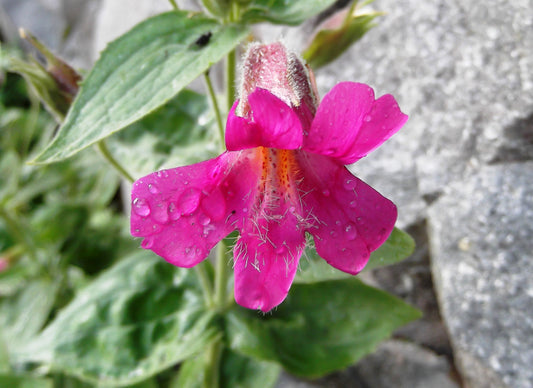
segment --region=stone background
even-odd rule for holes
[[[283,374],[278,387],[473,387],[494,387],[525,388],[533,386],[533,65],[533,0],[426,0],[376,0],[372,8],[386,11],[379,24],[337,61],[317,72],[317,82],[322,95],[341,80],[365,82],[374,87],[378,95],[392,92],[410,119],[406,126],[382,147],[352,167],[354,172],[398,204],[400,212],[399,224],[417,239],[417,250],[411,258],[397,265],[373,271],[364,275],[367,281],[392,292],[422,309],[424,318],[402,329],[357,365],[315,382],[305,382]],[[0,0],[0,21],[3,35],[16,43],[16,27],[24,26],[77,67],[89,68],[107,42],[148,16],[169,9],[167,0]],[[282,39],[296,50],[300,50],[317,19],[297,28],[259,27],[256,34],[266,40]],[[177,1],[185,8],[196,8],[195,1]]]

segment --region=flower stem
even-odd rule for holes
[[[175,0],[169,0],[169,1],[171,4],[174,10],[177,11],[179,10],[179,6],[177,4]]]
[[[213,86],[210,78],[208,72],[204,72],[204,79],[208,93],[216,119],[222,148],[223,149],[225,148],[225,144],[224,127],[222,116],[219,106],[216,94],[215,94]]]
[[[109,164],[111,164],[120,175],[131,183],[133,183],[135,180],[125,169],[111,154],[104,140],[100,140],[97,144],[100,151],[103,156]]]
[[[227,291],[228,271],[228,264],[226,260],[226,246],[223,239],[218,243],[216,252],[217,260],[216,264],[215,281],[215,290],[214,301],[215,305],[219,310],[224,308],[226,304],[227,297],[226,296]]]
[[[206,304],[209,308],[213,308],[213,288],[210,280],[206,270],[206,266],[204,262],[202,262],[194,267],[200,283],[204,296]]]
[[[208,360],[207,360],[209,367],[205,374],[204,387],[207,388],[218,388],[220,385],[220,364],[223,347],[221,339],[219,339],[211,345],[208,350],[207,354]]]
[[[227,55],[226,72],[226,76],[227,92],[226,96],[227,100],[227,109],[229,113],[235,99],[235,77],[236,57],[236,53],[234,49]]]

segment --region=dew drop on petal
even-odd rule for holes
[[[370,122],[372,119],[371,115],[369,114],[368,114],[362,119],[366,122]]]
[[[158,187],[154,184],[150,183],[148,186],[148,188],[150,192],[150,193],[154,194],[158,194],[159,192],[159,191]]]
[[[226,214],[226,202],[223,195],[221,191],[217,188],[210,194],[204,198],[203,198],[201,206],[207,216],[216,221],[222,219]]]
[[[169,217],[172,221],[176,221],[177,220],[181,217],[181,213],[178,208],[175,202],[170,202],[168,206],[167,210]]]
[[[323,195],[327,197],[329,197],[331,193],[330,192],[328,189],[324,189],[322,192]]]
[[[199,218],[198,219],[199,223],[203,226],[204,226],[208,225],[211,221],[210,217],[204,214],[200,214]]]
[[[338,235],[337,231],[333,230],[331,231],[330,232],[330,236],[333,238],[337,238],[338,236]]]
[[[352,190],[356,187],[357,183],[356,179],[354,178],[349,178],[344,181],[344,188],[347,190]]]
[[[142,198],[136,198],[133,202],[133,211],[138,215],[142,217],[146,217],[151,214],[151,210],[146,200]]]
[[[348,223],[345,227],[344,231],[345,231],[346,238],[349,240],[353,240],[355,239],[357,235],[357,231],[355,225],[351,224],[353,223]]]
[[[158,203],[152,210],[152,217],[156,222],[164,224],[168,222],[169,218],[168,210],[166,203],[161,202],[163,203]]]
[[[286,253],[286,247],[282,245],[282,246],[277,247],[275,250],[276,253],[280,255]]]
[[[152,247],[154,243],[154,238],[152,237],[148,237],[144,239],[141,244],[142,248],[147,249],[153,248]]]
[[[182,215],[188,215],[192,213],[197,209],[199,205],[201,192],[197,189],[191,188],[183,192],[178,201],[179,212],[180,211]]]
[[[349,204],[349,205],[351,208],[355,208],[357,206],[357,202],[354,200],[355,201],[351,201]]]

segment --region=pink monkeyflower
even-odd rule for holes
[[[206,259],[211,249],[232,231],[238,230],[240,235],[234,247],[235,300],[244,307],[268,311],[282,302],[288,293],[306,243],[306,233],[313,236],[317,253],[332,266],[347,273],[356,274],[363,269],[371,253],[387,239],[398,217],[395,205],[348,171],[345,165],[355,162],[380,145],[398,130],[408,120],[390,94],[376,99],[370,87],[361,83],[344,82],[337,85],[318,103],[312,76],[298,58],[278,43],[268,45],[253,45],[246,56],[240,100],[236,101],[228,116],[225,136],[227,151],[216,158],[193,165],[155,172],[134,182],[132,193],[131,234],[143,238],[142,247],[153,251],[175,266],[191,267]]]

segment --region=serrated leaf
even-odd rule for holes
[[[255,313],[241,308],[235,308],[228,313],[226,327],[229,346],[234,350],[250,357],[279,363],[292,374],[313,378],[347,367],[374,350],[380,341],[388,337],[397,328],[419,317],[419,311],[396,298],[380,290],[368,286],[354,278],[308,284],[294,284],[286,300],[269,315],[262,318]]]
[[[235,25],[222,25],[215,21],[199,14],[173,11],[149,18],[112,43],[106,48],[83,84],[63,124],[53,142],[35,159],[33,163],[50,163],[69,157],[84,148],[124,128],[145,116],[167,102],[192,81],[234,48],[247,34],[246,27]],[[210,33],[210,40],[205,44],[195,44],[199,38]]]
[[[214,157],[218,154],[219,149],[214,138],[216,131],[212,128],[214,124],[214,118],[206,97],[190,90],[185,89],[179,93],[177,97],[147,116],[111,137],[108,142],[108,146],[114,156],[128,168],[128,172],[135,177],[139,177],[160,169],[192,164]]]
[[[414,240],[406,233],[395,227],[388,239],[377,250],[372,253],[368,262],[364,269],[366,271],[377,267],[389,265],[402,261],[413,253],[415,246]],[[350,278],[352,276],[333,267],[318,255],[312,244],[307,244],[305,252],[300,261],[298,271],[294,280],[295,283],[310,283],[338,279]]]
[[[199,352],[219,337],[220,333],[214,321],[215,313],[206,309],[200,287],[193,271],[172,266],[148,251],[140,251],[123,260],[108,270],[78,294],[70,304],[58,314],[56,318],[31,345],[18,350],[14,355],[15,362],[44,362],[53,370],[77,377],[84,381],[107,386],[122,386],[142,381]]]
[[[242,16],[242,20],[247,23],[255,23],[267,21],[276,24],[297,25],[323,11],[330,6],[334,4],[336,0],[252,0],[247,7]]]

